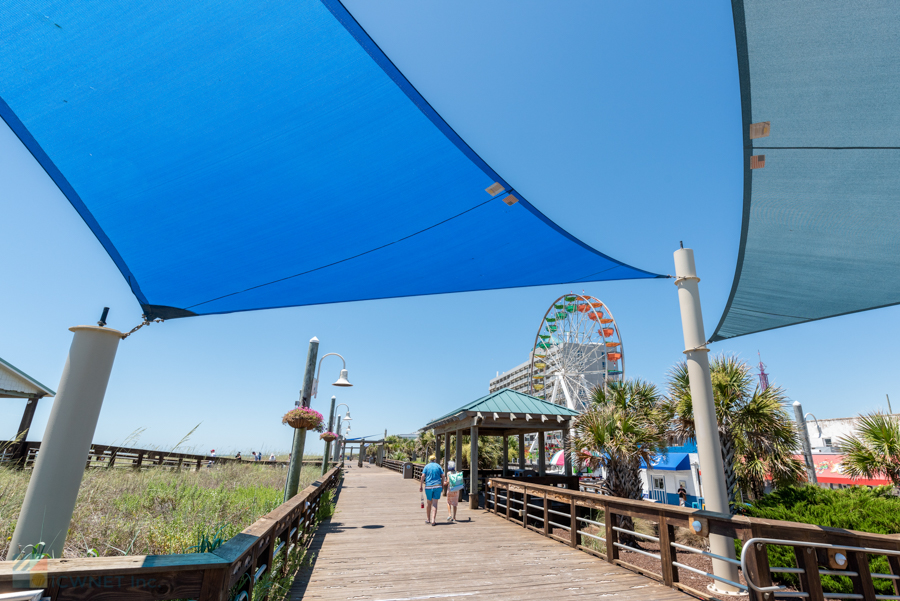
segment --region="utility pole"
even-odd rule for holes
[[[698,284],[700,280],[696,274],[693,250],[682,248],[674,252],[676,272],[675,284],[678,289],[686,357],[693,407],[698,454],[704,480],[705,502],[709,510],[724,514],[730,514],[729,503],[715,409],[708,355],[707,341],[704,330]],[[731,537],[709,534],[710,552],[732,559],[736,558],[734,541]],[[724,560],[712,559],[713,574],[721,578],[737,583],[739,578],[737,566]],[[740,591],[737,587],[716,581],[712,591],[735,595]]]
[[[285,488],[284,500],[285,502],[297,494],[307,431],[303,429],[295,429],[294,433],[291,457]],[[319,342],[314,336],[309,343],[308,353],[300,399],[296,404],[299,407],[309,407],[310,403]]]

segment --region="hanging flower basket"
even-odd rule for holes
[[[309,408],[300,407],[287,412],[283,417],[282,422],[296,429],[311,430],[322,432],[324,428],[323,423],[323,416],[318,412]]]
[[[320,435],[320,439],[324,440],[329,443],[332,442],[337,439],[337,435],[334,433],[329,431],[321,434]]]

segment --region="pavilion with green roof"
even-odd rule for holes
[[[519,468],[525,470],[524,436],[535,432],[538,437],[538,476],[546,476],[545,432],[562,431],[563,447],[568,449],[568,434],[573,418],[579,414],[575,410],[506,388],[471,402],[428,423],[422,430],[433,430],[439,455],[443,438],[444,455],[442,463],[445,469],[451,453],[451,436],[455,436],[455,460],[457,465],[461,465],[463,436],[468,433],[471,439],[470,482],[478,482],[478,439],[480,435],[502,437],[503,447],[503,476],[508,476],[508,436],[518,435]],[[478,508],[478,494],[470,494],[471,507]],[[565,465],[565,475],[571,477],[571,464],[567,455]]]

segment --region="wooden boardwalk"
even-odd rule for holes
[[[446,503],[442,497],[438,510],[439,524],[433,527],[426,524],[416,481],[402,479],[399,473],[373,466],[361,468],[355,466],[347,471],[334,518],[320,527],[311,549],[316,555],[313,566],[297,574],[289,599],[323,600],[400,601],[455,598],[535,601],[601,597],[623,601],[680,600],[693,598],[644,577],[534,533],[481,510],[472,510],[460,503],[457,523],[439,522],[446,518]]]

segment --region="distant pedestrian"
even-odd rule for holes
[[[269,458],[270,463],[271,462],[275,462],[276,460],[276,455],[273,453],[272,452]]]
[[[208,468],[211,468],[213,464],[214,459],[216,456],[215,448],[210,451],[210,457],[213,458],[208,463]]]
[[[452,522],[457,520],[456,519],[460,491],[464,488],[463,475],[456,471],[456,466],[454,461],[450,461],[445,479],[447,490],[448,514],[448,521]]]
[[[241,452],[237,452],[235,456],[235,459],[240,461],[241,460],[242,460]]]
[[[426,522],[434,526],[436,521],[437,511],[437,502],[440,498],[443,485],[443,471],[440,466],[436,463],[436,456],[430,455],[428,463],[423,470],[420,482],[420,492],[424,489],[426,500]]]
[[[687,493],[685,487],[682,482],[679,486],[677,493],[679,498],[679,505],[683,507],[686,506],[687,497]]]

